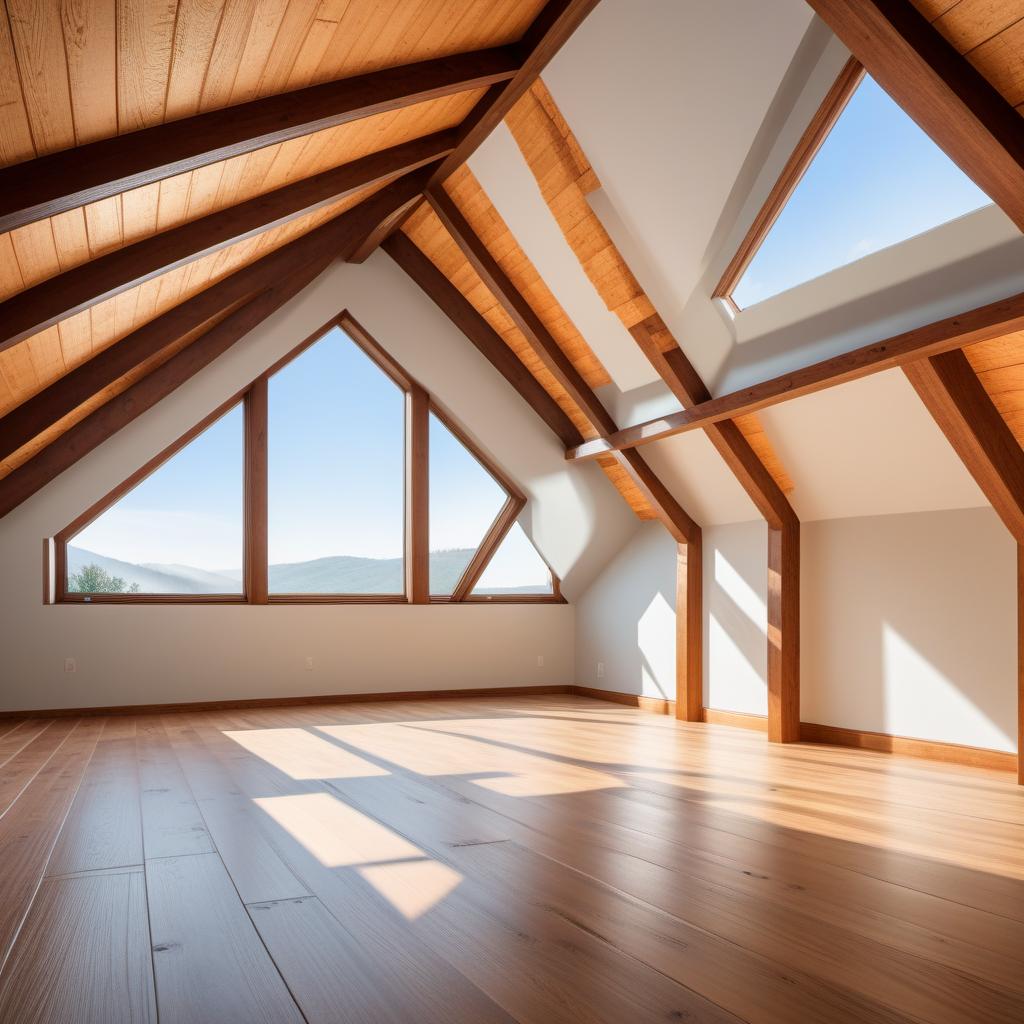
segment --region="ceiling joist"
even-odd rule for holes
[[[136,242],[59,274],[0,303],[0,351],[74,314],[152,278],[268,230],[400,174],[407,173],[443,157],[453,149],[457,135],[452,129],[401,144],[340,166]]]
[[[181,173],[362,118],[508,80],[521,68],[516,48],[501,47],[391,68],[242,104],[98,141],[0,169],[0,233]]]
[[[373,224],[397,209],[403,209],[420,195],[430,169],[425,167],[396,181],[333,220],[233,274],[147,324],[94,357],[0,419],[0,459],[5,458],[122,377],[155,356],[229,306],[286,280],[296,269],[316,263],[321,269],[364,237]],[[46,465],[48,453],[69,435],[34,456],[30,464]],[[6,483],[21,471],[16,471],[0,481],[0,494],[6,493]],[[247,322],[241,316],[233,319],[235,325]]]
[[[567,453],[567,459],[574,461],[597,458],[615,450],[634,447],[747,414],[924,358],[1004,336],[1024,329],[1024,292],[987,305],[821,361],[761,383],[700,403],[692,408],[630,426],[605,437],[586,442]]]

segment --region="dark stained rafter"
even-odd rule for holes
[[[602,438],[586,442],[566,454],[569,460],[593,459],[619,449],[627,449],[731,419],[927,357],[1007,335],[1024,329],[1024,292],[987,305],[821,361],[761,383],[701,403],[689,409],[628,427]]]
[[[598,398],[519,291],[501,268],[442,187],[431,187],[426,194],[428,202],[478,275],[525,337],[537,356],[566,392],[595,431],[603,437],[615,432],[615,423]],[[677,541],[684,542],[700,533],[700,528],[664,486],[638,452],[615,452],[616,459]]]
[[[241,270],[147,324],[8,414],[0,422],[3,449],[16,450],[91,397],[239,300],[258,292],[257,296],[193,344],[76,425],[0,482],[0,517],[6,513],[79,458],[187,380],[309,283],[339,254],[343,254],[365,235],[366,227],[388,211],[402,208],[421,194],[429,167],[402,177],[352,209]]]
[[[430,186],[438,186],[464,163],[502,120],[538,77],[543,69],[586,17],[597,6],[598,0],[549,0],[516,46],[521,64],[519,70],[508,80],[491,86],[470,112],[459,127],[459,141],[453,152],[438,166],[431,178]],[[377,246],[398,229],[405,218],[396,217],[380,225],[353,254],[351,262],[363,262]]]
[[[383,249],[441,310],[534,410],[566,447],[582,442],[581,435],[569,418],[504,341],[471,304],[403,232],[397,232],[383,243]]]
[[[521,67],[517,50],[510,46],[445,57],[365,74],[190,117],[48,155],[0,170],[0,231],[4,231],[188,171],[355,120],[511,79]]]
[[[1024,230],[1024,130],[1021,117],[991,83],[934,28],[909,0],[808,0],[809,4],[856,57],[868,72],[965,172]]]
[[[82,264],[0,302],[0,351],[78,312],[159,275],[275,227],[397,175],[407,173],[439,159],[451,151],[457,138],[454,129],[392,147],[152,236]]]

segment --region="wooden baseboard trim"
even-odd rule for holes
[[[998,770],[1017,771],[1017,756],[1011,753],[989,749],[949,743],[917,739],[875,732],[802,722],[800,729],[800,739],[804,742],[837,745],[882,752],[887,752],[963,765]]]
[[[705,707],[703,711],[703,721],[708,724],[722,725],[767,733],[768,729],[767,717],[753,714],[715,709]]]
[[[573,685],[569,689],[573,695],[602,700],[637,708],[652,713],[670,715],[675,715],[675,701],[662,698],[657,698],[577,685]]]
[[[146,704],[100,707],[45,709],[13,711],[0,711],[0,720],[11,719],[131,715],[215,710],[231,710],[323,704],[339,704],[396,701],[547,695],[564,695],[573,693],[572,685],[539,685],[484,688],[320,695],[156,704]]]
[[[803,722],[799,725],[801,742],[835,745],[880,752],[886,752],[956,764],[1005,771],[1017,771],[1017,755],[1010,753],[984,748],[910,738],[888,734]],[[576,685],[570,688],[573,694],[607,701],[661,714],[674,714],[674,701],[665,700]],[[723,725],[766,733],[768,729],[766,716],[707,708],[703,708],[703,721],[708,724]]]

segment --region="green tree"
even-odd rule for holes
[[[68,588],[70,592],[91,593],[137,593],[141,590],[137,582],[127,586],[124,578],[112,575],[102,568],[94,563],[90,563],[69,577]]]

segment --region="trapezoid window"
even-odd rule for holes
[[[352,594],[401,595],[404,590],[404,497],[405,393],[340,327],[335,326],[268,379],[268,517],[269,593],[274,594]]]
[[[237,404],[71,536],[65,548],[65,588],[69,594],[242,595],[243,586],[243,407]]]
[[[769,229],[735,282],[723,283],[715,294],[727,294],[741,310],[803,283],[988,205],[991,201],[869,76],[863,75]]]
[[[555,585],[551,571],[538,552],[520,524],[515,522],[488,563],[472,591],[472,597],[491,597],[525,595],[556,595]]]

